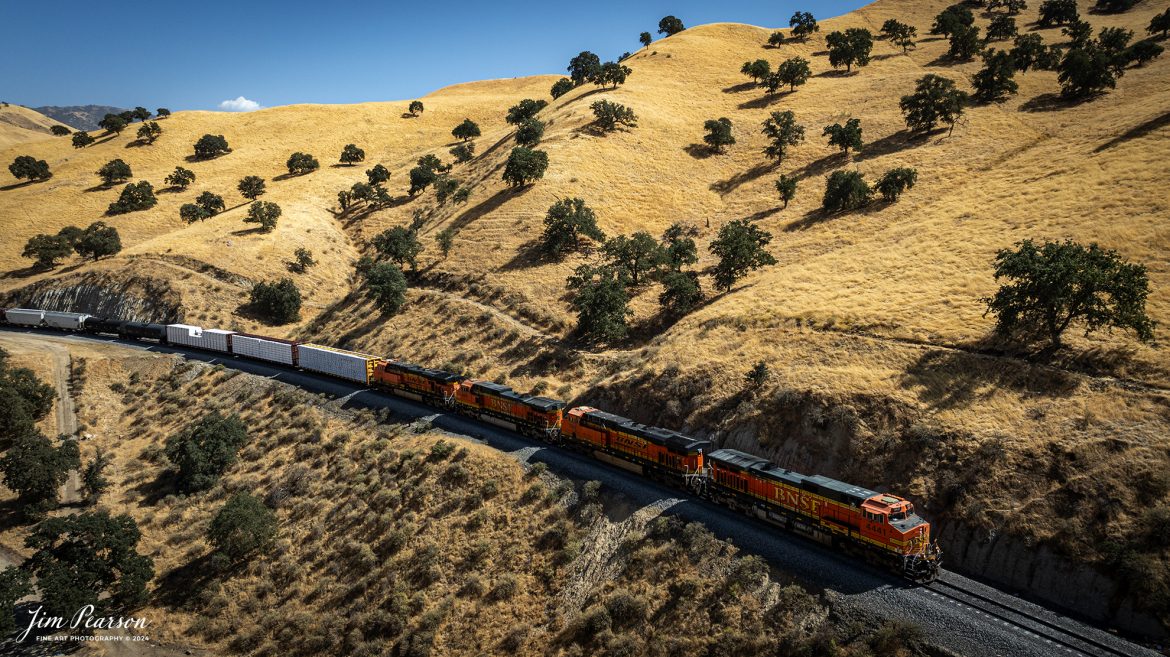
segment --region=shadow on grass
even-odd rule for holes
[[[1067,98],[1058,93],[1044,93],[1030,99],[1019,106],[1019,112],[1053,112],[1072,108],[1095,99],[1104,94],[1096,94],[1088,97],[1078,98]]]
[[[756,82],[746,82],[723,88],[722,93],[738,93],[752,89],[758,86]]]
[[[989,398],[1006,388],[1021,393],[1051,397],[1067,397],[1077,389],[1079,383],[1075,375],[1058,369],[1034,365],[1021,360],[990,359],[997,355],[994,341],[982,341],[961,346],[957,349],[929,349],[907,368],[900,381],[902,388],[916,390],[920,400],[933,408],[945,409],[966,407],[982,399]]]
[[[1133,127],[1120,135],[1109,140],[1096,147],[1093,152],[1098,153],[1117,146],[1131,140],[1147,136],[1153,131],[1170,126],[1170,111],[1169,111]]]
[[[696,159],[706,159],[715,154],[710,147],[705,144],[693,143],[684,147],[683,149],[687,154]]]
[[[767,93],[763,96],[752,100],[743,102],[738,105],[738,109],[764,109],[780,101],[794,93],[793,89],[782,91],[775,93]]]
[[[777,170],[780,166],[780,162],[766,162],[755,165],[747,171],[737,174],[726,180],[714,182],[708,188],[722,195],[726,195],[744,184],[748,183]]]

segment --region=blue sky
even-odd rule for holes
[[[592,50],[606,60],[639,48],[638,33],[649,30],[657,40],[657,23],[665,14],[677,15],[687,26],[715,22],[741,22],[774,27],[785,26],[794,10],[811,10],[820,18],[839,15],[867,3],[860,0],[749,0],[714,3],[710,0],[543,2],[453,0],[277,2],[207,0],[108,4],[70,0],[4,0],[0,9],[0,39],[8,55],[0,59],[0,100],[31,106],[89,104],[173,109],[216,109],[222,101],[243,96],[265,107],[295,103],[342,103],[413,98],[455,82],[562,72],[569,59],[581,50]]]

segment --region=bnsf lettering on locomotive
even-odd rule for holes
[[[487,398],[489,408],[500,411],[508,411],[510,407],[509,403],[504,400],[491,397]]]

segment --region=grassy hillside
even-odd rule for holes
[[[1084,104],[1062,104],[1055,72],[1019,74],[1020,93],[1001,104],[971,106],[953,133],[917,140],[907,133],[897,103],[925,73],[942,74],[968,89],[980,62],[954,64],[945,58],[947,42],[926,34],[945,1],[882,0],[823,24],[808,42],[765,48],[770,29],[728,23],[698,26],[638,51],[625,62],[634,73],[618,90],[577,89],[541,111],[550,166],[543,180],[515,193],[499,177],[513,138],[504,111],[523,97],[546,98],[554,76],[465,84],[431,93],[422,117],[405,119],[406,102],[277,108],[243,115],[181,112],[162,122],[165,132],[154,146],[132,147],[133,129],[78,152],[63,141],[40,142],[35,150],[57,173],[51,181],[0,191],[0,219],[9,238],[0,245],[0,289],[11,290],[53,276],[63,285],[94,268],[109,276],[148,275],[170,282],[190,318],[211,325],[262,328],[238,312],[251,281],[285,275],[294,248],[309,247],[322,263],[296,279],[309,300],[300,323],[263,331],[312,338],[461,370],[673,426],[771,456],[781,463],[912,494],[936,521],[961,523],[1053,545],[1076,562],[1114,565],[1120,549],[1137,551],[1142,566],[1128,577],[1134,585],[1167,578],[1166,550],[1142,544],[1148,509],[1165,510],[1170,362],[1164,327],[1170,322],[1170,207],[1161,182],[1170,110],[1169,58],[1126,71],[1116,90]],[[563,280],[589,253],[549,263],[533,252],[545,212],[556,198],[584,197],[608,235],[661,230],[681,219],[699,227],[700,268],[714,264],[705,248],[723,222],[748,217],[775,236],[769,248],[779,263],[749,276],[727,294],[716,295],[705,275],[706,305],[672,324],[657,316],[657,285],[636,289],[633,338],[601,350],[575,342]],[[1149,267],[1149,313],[1160,325],[1158,343],[1141,346],[1124,334],[1068,335],[1066,348],[1048,362],[1035,362],[988,339],[992,324],[980,299],[996,289],[990,266],[996,251],[1024,238],[1093,240]],[[96,168],[117,156],[157,187],[176,164],[195,170],[200,179],[185,193],[164,193],[154,210],[112,218],[127,247],[121,256],[95,265],[70,263],[57,273],[31,272],[18,253],[29,235],[97,220],[118,191],[97,189]],[[406,309],[396,318],[381,316],[356,288],[351,265],[376,233],[417,217],[427,246]],[[423,153],[450,159],[451,129],[466,116],[481,124],[477,158],[452,174],[474,188],[467,206],[439,205],[431,191],[406,199],[407,171]],[[896,204],[830,218],[818,211],[826,174],[854,168],[871,180],[897,165],[918,168],[919,183]],[[265,176],[285,215],[272,235],[251,232],[242,205],[199,225],[183,225],[177,208],[207,189],[241,205],[234,183],[251,174]],[[847,76],[829,68],[823,35],[855,25],[876,31],[891,16],[917,26],[921,43],[910,54],[878,41],[871,64]],[[360,180],[376,161],[392,170],[393,207],[341,223],[336,217],[336,192]],[[811,60],[815,77],[797,91],[767,99],[738,72],[743,61],[763,57],[775,64],[796,54]],[[771,111],[791,109],[809,138],[779,167],[764,158],[760,124]],[[600,137],[590,130],[590,102],[608,97],[637,111],[638,127]],[[823,125],[860,117],[867,147],[858,156],[839,156],[819,134]],[[1169,3],[1158,0],[1115,15],[1083,14],[1095,27],[1122,26],[1139,33]],[[730,117],[737,142],[723,156],[701,153],[703,120]],[[234,151],[214,161],[186,163],[194,139],[205,133],[225,135]],[[299,150],[316,154],[324,168],[306,176],[276,181],[289,154]],[[781,173],[802,177],[797,199],[782,210],[772,185]],[[346,142],[364,147],[368,161],[356,167],[331,167]],[[760,390],[747,390],[743,374],[762,359],[774,375]],[[1034,5],[1017,20],[1052,44],[1065,41],[1059,29],[1036,30]],[[432,237],[448,227],[458,232],[450,257],[442,259]]]
[[[25,107],[14,105],[7,105],[0,108],[0,151],[28,142],[45,140],[53,137],[49,131],[52,125],[67,125]],[[5,167],[11,161],[10,157],[5,163]],[[42,155],[37,159],[43,159]]]
[[[99,508],[134,516],[144,534],[138,550],[153,557],[157,574],[145,609],[155,650],[189,654],[311,655],[474,655],[504,652],[520,655],[638,654],[663,655],[725,650],[737,655],[772,654],[777,645],[820,654],[833,645],[835,655],[905,655],[925,654],[915,634],[898,625],[884,625],[836,615],[830,598],[801,589],[699,526],[659,516],[660,508],[629,509],[618,495],[587,482],[563,481],[488,447],[432,431],[424,424],[401,425],[367,412],[353,413],[282,384],[162,355],[129,356],[100,346],[72,346],[75,397],[89,438],[83,444],[83,461],[100,449],[115,456],[108,473],[112,483]],[[165,440],[194,417],[183,411],[194,399],[202,411],[239,412],[251,433],[238,461],[211,491],[177,496],[161,450]],[[226,571],[215,571],[205,534],[212,516],[231,495],[242,490],[264,499],[280,519],[274,550]],[[21,554],[24,526],[0,532],[0,547]],[[28,363],[29,354],[14,349],[15,365]]]

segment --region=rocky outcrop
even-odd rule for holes
[[[140,321],[165,322],[181,321],[180,298],[165,281],[141,276],[116,277],[105,272],[88,272],[79,275],[41,281],[4,295],[0,305],[11,307],[21,306],[52,310],[82,312],[106,318]]]

